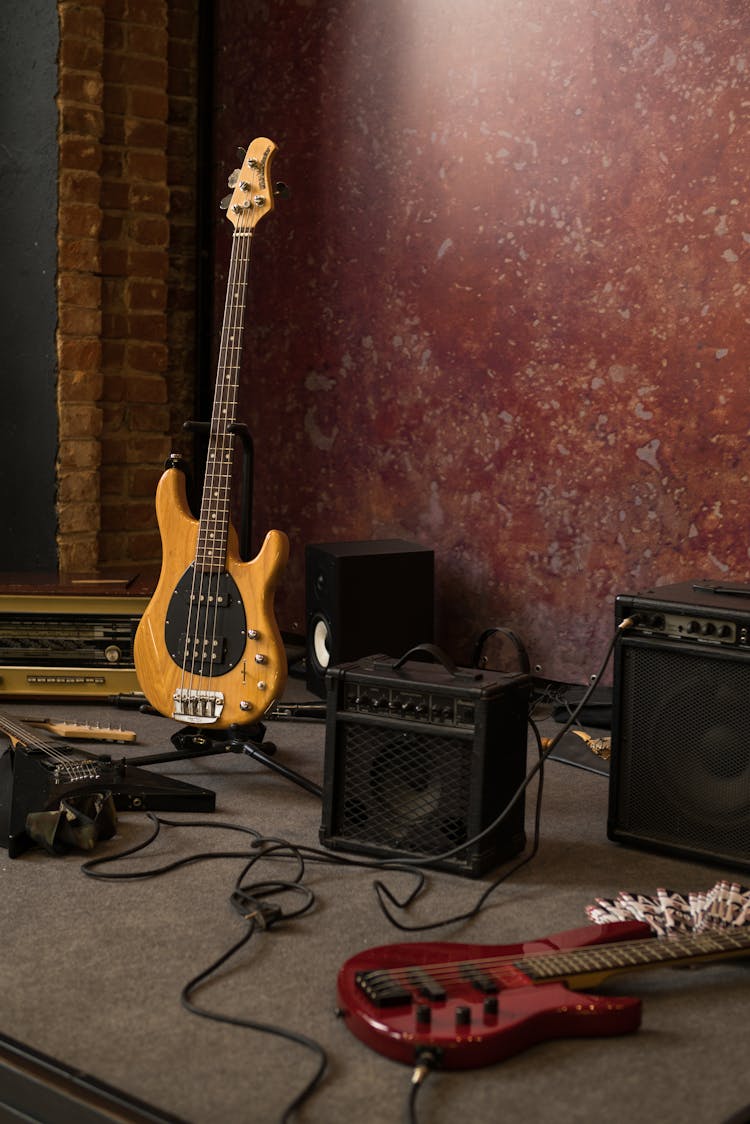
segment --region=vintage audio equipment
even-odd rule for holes
[[[530,679],[527,675],[455,668],[440,654],[441,662],[431,663],[415,658],[376,656],[332,668],[327,675],[328,696],[321,841],[326,847],[387,858],[417,859],[442,854],[467,841],[466,848],[439,861],[423,864],[465,875],[478,875],[524,848],[524,797],[520,797],[503,821],[474,843],[470,840],[490,827],[512,798],[525,774]]]
[[[325,675],[328,668],[342,662],[355,660],[375,651],[386,651],[399,655],[418,643],[432,642],[434,626],[434,553],[412,542],[398,540],[309,544],[306,549],[306,628],[308,689],[322,698],[326,694]]]
[[[623,633],[615,652],[608,832],[610,839],[648,849],[750,870],[750,584],[695,582],[666,586],[616,598],[616,624],[633,615],[636,622]]]
[[[133,645],[136,628],[156,583],[152,576],[136,574],[133,578],[75,577],[61,581],[50,575],[0,575],[0,696],[8,698],[34,695],[49,698],[92,698],[140,690],[133,662]]]

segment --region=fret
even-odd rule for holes
[[[635,967],[722,955],[728,953],[750,950],[750,934],[728,930],[718,930],[695,934],[684,934],[650,940],[588,947],[521,958],[514,965],[533,980],[558,979],[589,973],[619,971]]]
[[[234,453],[234,437],[229,430],[235,420],[244,327],[244,308],[247,284],[251,230],[243,230],[237,227],[233,236],[223,325],[220,337],[219,358],[206,461],[206,468],[195,558],[196,567],[212,572],[222,571],[225,567],[230,519],[232,464]]]

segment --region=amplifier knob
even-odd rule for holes
[[[112,664],[117,663],[120,661],[122,654],[121,649],[115,645],[109,645],[104,652],[105,657],[108,662]]]

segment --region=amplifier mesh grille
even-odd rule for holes
[[[620,736],[616,747],[619,781],[617,812],[620,827],[634,835],[718,856],[744,856],[750,865],[750,663],[721,653],[652,648],[629,647],[622,655],[623,686]]]
[[[471,759],[471,742],[448,736],[424,733],[413,728],[404,731],[373,725],[342,722],[339,729],[341,757],[343,769],[334,809],[333,833],[340,838],[354,842],[361,841],[410,854],[431,854],[441,852],[464,842],[470,833],[465,811],[470,807]],[[453,861],[461,863],[460,855]]]

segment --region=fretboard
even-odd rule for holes
[[[586,981],[644,967],[694,963],[750,953],[750,931],[744,929],[711,931],[695,934],[681,934],[663,938],[629,941],[540,954],[519,958],[514,965],[536,982],[562,980],[574,986],[586,986]]]
[[[240,363],[242,351],[247,282],[249,269],[252,228],[244,228],[239,223],[233,237],[213,406],[211,420],[195,562],[198,570],[219,572],[225,569],[230,516],[232,466],[234,443],[232,428],[236,418]]]

